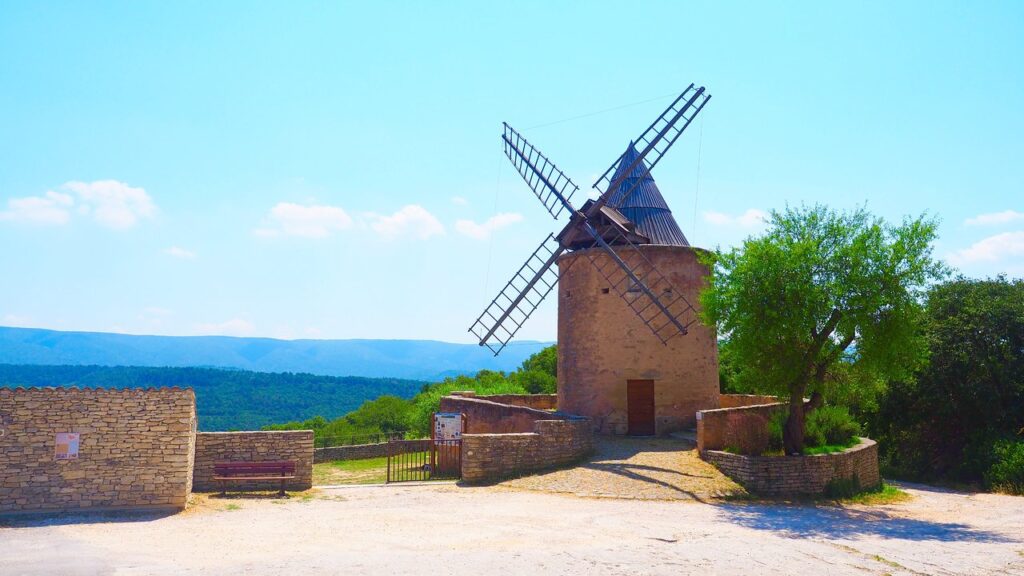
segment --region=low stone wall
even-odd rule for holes
[[[520,406],[495,402],[489,397],[456,396],[452,395],[441,398],[439,411],[462,413],[466,415],[466,433],[478,434],[499,433],[532,433],[535,421],[567,418],[564,414]]]
[[[296,478],[286,484],[286,489],[295,491],[309,489],[312,485],[312,468],[314,456],[313,431],[309,430],[293,431],[223,432],[200,433],[196,435],[195,463],[192,489],[199,492],[220,490],[220,484],[213,479],[215,462],[228,461],[254,462],[271,461],[296,461]],[[243,482],[235,481],[227,484],[228,490],[276,490],[280,485],[279,481],[253,481]]]
[[[776,396],[764,395],[738,394],[723,394],[719,396],[719,408],[731,408],[760,405],[769,404],[773,404],[781,402],[780,398]]]
[[[743,405],[736,407],[697,411],[697,448],[702,453],[707,450],[719,450],[729,446],[734,446],[749,449],[762,444],[767,445],[767,422],[775,411],[786,410],[786,404],[777,402],[768,404]]]
[[[593,432],[591,423],[585,418],[575,417],[561,420],[539,420],[534,422],[533,431],[528,433],[484,434],[464,434],[462,449],[462,480],[468,483],[481,483],[494,481],[530,472],[567,464],[580,460],[593,450]]]
[[[196,419],[194,392],[190,389],[168,388],[136,389],[0,388],[0,514],[115,509],[181,509],[185,507],[191,484]],[[65,458],[57,453],[57,434],[79,434],[77,456]]]
[[[855,475],[861,488],[867,489],[878,486],[881,480],[879,472],[877,443],[863,437],[859,444],[840,453],[802,456],[748,456],[713,450],[703,452],[702,457],[716,466],[724,473],[750,491],[758,494],[770,496],[822,495],[830,483],[839,480],[852,480]]]
[[[378,443],[320,448],[315,449],[314,454],[313,462],[317,463],[340,460],[350,460],[383,457],[387,456],[387,451],[388,443]]]

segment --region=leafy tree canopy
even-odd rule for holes
[[[761,236],[747,239],[741,247],[708,256],[713,272],[708,288],[701,294],[703,320],[714,325],[727,340],[736,385],[789,396],[790,414],[785,430],[785,449],[788,454],[803,452],[805,396],[821,391],[827,375],[841,359],[860,372],[893,377],[908,375],[925,359],[926,346],[919,334],[920,296],[928,283],[945,275],[944,267],[931,258],[931,242],[935,239],[936,221],[922,216],[893,227],[862,209],[841,213],[822,206],[792,208],[772,213],[768,230]]]
[[[994,279],[979,280],[960,277],[934,287],[928,295],[924,324],[931,358],[915,377],[897,380],[890,384],[871,428],[878,434],[887,460],[900,474],[920,479],[981,480],[989,466],[996,465],[993,447],[1002,439],[1024,443],[1024,280],[1009,280],[1001,276]]]

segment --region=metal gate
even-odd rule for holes
[[[387,471],[386,479],[388,483],[437,480],[457,480],[461,478],[461,440],[442,440],[422,439],[420,440],[393,440],[388,442]]]
[[[388,483],[398,482],[440,480],[456,480],[461,478],[461,461],[462,433],[465,428],[465,415],[457,413],[436,413],[433,418],[434,422],[431,439],[411,440],[392,440],[388,442],[386,479]]]

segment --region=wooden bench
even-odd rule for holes
[[[255,481],[280,480],[280,485],[279,495],[285,495],[285,487],[286,481],[295,478],[296,465],[294,461],[246,462],[215,462],[214,467],[214,480],[221,482],[221,494],[226,495],[226,481]]]

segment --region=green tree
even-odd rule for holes
[[[525,359],[517,371],[509,375],[509,379],[523,387],[530,394],[552,394],[556,392],[557,384],[557,346],[551,345]]]
[[[928,294],[924,324],[930,350],[929,361],[914,377],[891,382],[870,427],[879,437],[885,458],[898,474],[920,479],[944,479],[973,482],[982,480],[990,466],[1008,468],[1013,462],[1000,462],[1000,452],[992,447],[1010,442],[1022,443],[1019,453],[1024,454],[1024,280],[1009,280],[1001,276],[994,279],[978,280],[961,277],[933,287]],[[1010,447],[1001,451],[1010,454]]]
[[[784,429],[784,449],[787,454],[803,453],[806,409],[804,398],[809,394],[820,394],[829,372],[842,360],[861,372],[892,377],[910,373],[924,357],[925,345],[918,332],[920,313],[919,295],[927,284],[945,273],[943,266],[931,258],[931,242],[935,239],[936,221],[925,217],[906,220],[896,227],[870,215],[864,208],[842,214],[822,206],[794,208],[772,213],[768,230],[761,236],[747,239],[741,247],[711,255],[712,276],[700,299],[704,321],[714,325],[729,342],[729,353],[737,385],[789,396],[789,413]]]

